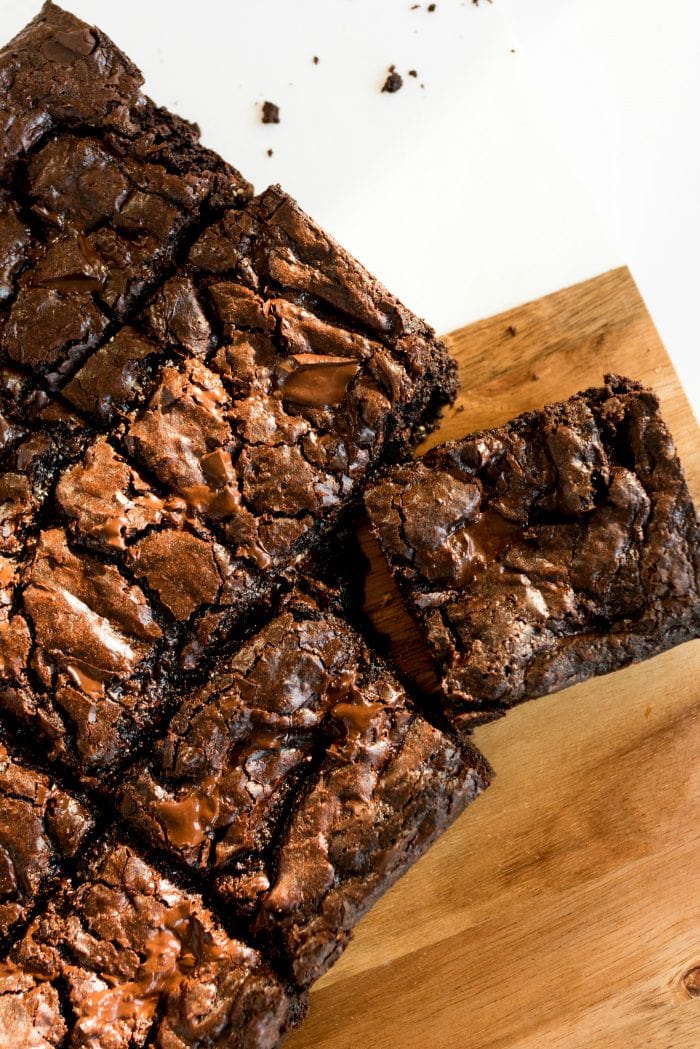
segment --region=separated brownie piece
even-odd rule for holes
[[[39,894],[55,883],[60,876],[66,860],[75,857],[93,827],[93,820],[84,803],[56,784],[52,779],[11,754],[0,738],[0,948],[17,923],[28,916]]]
[[[527,414],[509,424],[435,449],[413,464],[396,468],[367,492],[366,502],[372,524],[408,603],[425,631],[442,674],[442,688],[458,722],[492,712],[648,657],[698,635],[700,624],[698,521],[670,435],[660,415],[656,396],[636,382],[608,375],[605,386]]]
[[[319,610],[307,600],[289,606],[187,697],[148,761],[130,775],[122,789],[121,811],[150,840],[215,880],[220,896],[286,959],[298,984],[306,987],[331,965],[345,946],[357,921],[389,886],[488,783],[491,774],[485,761],[468,743],[462,749],[417,715],[400,685],[384,665],[375,661],[358,635],[342,619]]]
[[[75,887],[67,886],[40,917],[36,918],[5,964],[0,964],[0,1049],[27,1047],[54,1049],[67,1044],[95,1049],[139,1049],[147,1045],[167,1049],[268,1049],[278,1046],[283,1033],[303,1016],[304,1002],[286,991],[256,951],[229,937],[198,897],[177,887],[125,845],[109,844],[101,847],[84,863],[83,880]]]
[[[251,194],[249,185],[216,155],[198,145],[198,129],[154,106],[141,92],[142,75],[105,35],[48,2],[34,21],[0,52],[0,83],[2,87],[0,166],[0,362],[13,363],[22,369],[24,395],[39,386],[58,389],[78,362],[108,336],[138,299],[175,263],[180,246],[212,206],[233,206]]]

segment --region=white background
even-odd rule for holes
[[[145,72],[147,93],[202,126],[203,139],[241,169],[260,189],[276,180],[410,305],[443,332],[624,263],[631,266],[695,406],[700,409],[699,345],[700,239],[700,10],[696,0],[480,0],[438,0],[435,13],[412,9],[410,0],[64,0],[72,11],[106,30]],[[38,0],[0,0],[0,40],[7,40],[37,12]],[[393,96],[379,91],[391,63],[403,74],[413,67],[420,73]],[[267,97],[281,106],[282,124],[263,127],[258,106]]]

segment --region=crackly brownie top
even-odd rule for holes
[[[37,18],[0,53],[2,147],[0,151],[0,359],[23,369],[25,394],[42,384],[56,390],[77,362],[109,335],[113,327],[174,261],[184,239],[199,222],[205,206],[233,205],[250,194],[250,186],[218,157],[198,144],[198,129],[156,107],[140,93],[141,76],[128,59],[100,32],[48,3]]]
[[[37,396],[26,411],[16,408],[22,372],[5,369],[7,396],[0,398],[6,488],[4,610],[0,616],[0,680],[12,682],[1,701],[18,716],[35,720],[57,752],[87,768],[110,767],[151,722],[163,699],[166,677],[200,664],[218,638],[232,631],[253,606],[260,608],[321,530],[340,511],[391,443],[415,440],[428,402],[454,393],[454,369],[442,345],[278,190],[272,190],[207,227],[192,249],[190,265],[162,283],[140,315],[89,357],[62,388],[63,400]]]
[[[151,840],[193,866],[213,872],[222,897],[274,938],[282,937],[283,949],[301,984],[319,975],[335,956],[347,930],[367,907],[391,873],[406,863],[433,831],[489,781],[484,763],[473,751],[462,752],[416,714],[401,686],[381,664],[375,664],[364,643],[347,623],[306,603],[285,610],[184,701],[164,737],[153,746],[151,757],[126,778],[120,811]]]
[[[255,951],[227,935],[199,898],[176,887],[128,847],[118,844],[104,846],[90,859],[76,888],[67,888],[30,927],[5,964],[0,965],[0,1048],[14,1049],[20,1046],[55,1049],[63,1045],[116,1049],[140,1049],[146,1044],[170,1049],[273,1049],[298,1008]]]
[[[75,856],[93,826],[92,818],[82,802],[57,785],[48,777],[14,758],[0,739],[0,943],[17,922],[25,917],[41,891],[61,872],[62,861]]]
[[[15,442],[5,456],[0,482],[0,673],[2,704],[28,726],[33,724],[49,738],[56,753],[62,753],[70,741],[86,763],[111,763],[118,757],[122,723],[143,724],[155,699],[146,686],[167,624],[159,624],[144,590],[118,567],[76,546],[55,508],[57,483],[68,502],[72,465],[84,452],[85,434],[79,421],[67,413],[55,419],[49,411]],[[141,689],[145,691],[140,703],[136,701]],[[89,513],[87,502],[80,512]]]
[[[699,613],[698,523],[682,471],[654,394],[635,383],[609,375],[604,386],[523,416],[507,425],[434,450],[414,464],[396,469],[366,495],[372,523],[409,599],[425,624],[437,657],[446,668],[444,686],[451,695],[468,701],[508,703],[560,687],[570,679],[588,675],[601,656],[594,638],[633,656],[634,635],[657,633],[662,647],[697,633]]]
[[[271,189],[240,211],[232,211],[204,232],[191,250],[190,269],[165,283],[136,324],[124,329],[80,369],[63,391],[73,405],[118,433],[122,452],[167,494],[180,500],[188,515],[214,529],[240,567],[242,587],[287,565],[321,521],[338,511],[394,437],[413,441],[426,396],[450,397],[454,386],[451,362],[431,332],[398,304],[280,191]],[[417,417],[407,426],[401,416],[415,404]]]

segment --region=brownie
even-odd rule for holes
[[[335,524],[377,464],[418,439],[455,389],[454,365],[428,329],[408,313],[334,243],[281,190],[273,189],[206,229],[191,250],[188,270],[165,282],[142,315],[87,361],[65,388],[65,397],[78,409],[111,428],[112,445],[152,484],[152,495],[180,506],[180,516],[202,541],[201,556],[211,562],[216,540],[228,551],[226,596],[230,624],[263,598],[295,561]],[[161,570],[166,545],[195,546],[181,531],[150,538],[151,549],[139,555],[135,572],[163,597]],[[173,614],[185,618],[215,600],[207,583]],[[114,509],[104,518],[119,534],[111,537],[112,548],[130,541]],[[208,644],[205,628],[199,646]]]
[[[20,922],[28,917],[40,895],[55,885],[65,868],[66,862],[74,858],[84,844],[93,827],[93,819],[85,803],[9,749],[0,738],[0,947]]]
[[[0,162],[0,462],[3,529],[0,535],[0,706],[43,738],[51,753],[89,782],[102,782],[144,745],[189,671],[205,669],[215,645],[261,620],[282,588],[292,585],[300,564],[349,512],[373,471],[421,438],[456,391],[456,366],[431,330],[408,311],[276,187],[258,197],[235,171],[197,143],[197,129],[158,108],[141,93],[141,74],[100,31],[50,4],[0,55],[6,135]]]
[[[368,491],[366,501],[370,519],[407,602],[426,635],[440,670],[444,694],[457,720],[468,724],[470,719],[639,661],[697,636],[700,628],[700,561],[698,520],[676,452],[654,393],[638,383],[610,375],[603,386],[524,415],[506,425],[436,448],[410,465],[397,467]]]
[[[187,267],[163,282],[144,309],[81,365],[63,389],[64,400],[34,400],[31,412],[6,411],[6,449],[0,463],[14,487],[3,542],[13,560],[4,577],[4,617],[0,618],[0,705],[44,735],[52,751],[84,776],[102,778],[125,758],[160,716],[182,674],[205,665],[213,647],[267,609],[279,588],[292,582],[298,565],[346,515],[377,466],[420,437],[443,401],[454,393],[454,366],[440,343],[304,215],[291,199],[275,188],[207,227],[193,246]]]
[[[270,1049],[278,1045],[283,1033],[300,1020],[304,1010],[303,998],[285,988],[256,951],[230,936],[195,893],[182,889],[144,860],[133,848],[115,841],[101,845],[86,860],[75,884],[68,885],[33,922],[0,969],[0,1049],[57,1049],[65,1045],[105,1049],[140,1049],[146,1045],[166,1049]]]
[[[103,33],[48,2],[34,21],[0,52],[0,83],[2,87],[0,165],[0,362],[18,367],[24,379],[24,394],[60,387],[76,364],[110,335],[139,300],[175,264],[204,219],[224,206],[234,206],[251,194],[249,186],[236,171],[198,143],[198,129],[159,108],[141,93],[142,75]]]
[[[343,618],[321,610],[313,601],[292,599],[282,612],[186,697],[165,734],[123,783],[120,812],[150,841],[207,876],[228,912],[248,921],[290,967],[297,983],[306,987],[332,964],[349,940],[354,925],[370,906],[489,782],[491,770],[469,743],[460,747],[418,715],[400,684]]]

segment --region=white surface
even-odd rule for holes
[[[498,0],[475,7],[470,0],[438,0],[437,11],[412,10],[409,0],[120,0],[64,0],[75,13],[102,26],[144,71],[148,94],[201,125],[205,142],[218,150],[261,188],[276,180],[411,306],[443,332],[626,262],[634,271],[697,409],[700,405],[695,314],[700,276],[700,154],[697,148],[697,103],[700,96],[700,18],[693,0],[526,0]],[[37,12],[36,0],[2,0],[0,39],[8,38]],[[420,73],[393,96],[378,91],[392,62],[403,75],[413,67]],[[281,106],[282,124],[263,127],[258,106],[267,97]]]

